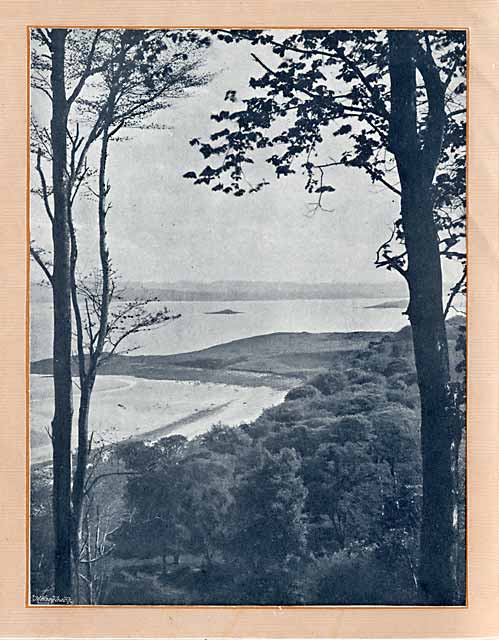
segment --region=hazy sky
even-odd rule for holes
[[[301,175],[271,180],[271,184],[259,193],[238,198],[214,192],[181,177],[187,171],[201,169],[205,163],[200,153],[187,142],[193,137],[205,139],[221,125],[209,119],[211,114],[227,107],[224,97],[227,89],[236,89],[238,97],[251,96],[247,83],[250,76],[260,73],[246,45],[227,45],[217,41],[206,53],[206,68],[217,75],[208,85],[195,91],[192,96],[180,100],[161,117],[172,128],[167,131],[132,131],[130,141],[112,144],[109,162],[112,210],[108,218],[108,238],[113,264],[125,279],[147,281],[203,280],[252,280],[316,282],[386,282],[400,277],[373,266],[376,249],[389,235],[392,222],[398,211],[396,197],[385,189],[373,185],[363,173],[354,169],[334,168],[329,176],[336,189],[324,203],[333,213],[318,212],[311,218],[306,204],[314,197],[304,191],[305,178]],[[82,258],[89,265],[94,248],[96,208],[85,201],[75,210]],[[41,245],[49,241],[49,232],[37,198],[32,199],[32,235]],[[43,113],[42,98],[33,92],[33,109],[35,114]],[[252,167],[254,176],[270,175],[267,165]],[[324,158],[335,153],[335,149],[323,146]],[[262,57],[271,62],[272,55],[262,51]]]

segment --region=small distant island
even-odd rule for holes
[[[205,315],[232,315],[244,313],[245,312],[237,311],[233,310],[229,308],[220,310],[217,311],[205,312]]]
[[[408,304],[408,300],[389,300],[378,304],[366,306],[363,308],[370,309],[402,309],[406,308]]]

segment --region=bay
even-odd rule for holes
[[[180,318],[143,333],[123,344],[124,350],[133,348],[133,355],[167,355],[195,351],[243,338],[279,332],[311,332],[396,331],[408,323],[400,308],[371,308],[387,299],[358,299],[318,300],[163,302],[149,303],[148,308],[151,312],[167,307],[173,314],[181,314]],[[91,409],[90,428],[95,434],[95,444],[107,444],[128,438],[181,434],[190,438],[206,431],[214,424],[221,423],[231,427],[257,418],[265,408],[282,402],[286,391],[263,386],[243,387],[236,385],[136,378],[132,376],[98,376]],[[50,459],[51,448],[48,432],[53,409],[52,380],[50,376],[30,375],[31,461],[36,462]],[[31,306],[30,361],[51,357],[52,339],[52,305],[47,302],[36,302]],[[78,406],[78,388],[74,379],[74,402]],[[76,439],[76,415],[72,437]]]
[[[408,323],[400,308],[367,308],[387,301],[387,298],[319,300],[240,301],[206,302],[161,302],[148,304],[151,311],[166,307],[174,314],[181,313],[181,318],[167,323],[128,341],[123,347],[136,349],[133,355],[167,355],[195,351],[242,338],[278,332],[312,332],[397,331]],[[32,304],[31,315],[31,332],[30,361],[51,357],[52,328],[52,312],[50,303],[40,302]],[[239,312],[234,314],[215,313],[227,309]]]

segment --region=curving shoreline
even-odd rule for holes
[[[108,375],[98,376],[92,404],[90,420],[96,445],[109,444],[128,439],[152,439],[167,435],[180,434],[190,438],[206,431],[214,424],[221,422],[228,426],[235,426],[243,422],[254,420],[266,408],[282,401],[287,391],[264,386],[243,386],[190,380],[186,381],[144,378]],[[30,410],[31,436],[31,462],[35,464],[49,460],[51,456],[51,444],[46,428],[50,423],[52,408],[52,386],[50,376],[31,374]],[[77,428],[75,414],[73,428],[73,446],[76,446]],[[75,407],[78,402],[78,391],[75,387]]]

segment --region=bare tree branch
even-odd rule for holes
[[[36,169],[39,175],[42,189],[42,197],[44,204],[45,210],[49,218],[51,223],[53,223],[54,219],[52,211],[50,205],[47,185],[46,180],[41,163],[41,157],[42,153],[39,147],[37,153],[37,158]]]
[[[451,289],[449,295],[444,311],[444,318],[446,318],[449,312],[453,307],[453,303],[457,295],[462,292],[462,287],[466,280],[467,271],[464,267],[462,275],[460,278]]]
[[[96,484],[101,480],[105,478],[116,476],[134,476],[141,475],[141,472],[129,471],[117,471],[115,472],[110,472],[101,474],[95,477],[85,488],[85,495],[88,495]]]
[[[92,70],[92,64],[94,60],[94,57],[97,44],[102,32],[100,29],[97,29],[88,54],[86,65],[84,72],[82,73],[78,82],[67,100],[68,108],[72,105],[81,92],[86,82],[91,76],[101,72],[105,69],[105,64]]]
[[[52,50],[52,45],[51,41],[49,37],[41,27],[40,29],[36,29],[36,31],[40,36],[42,40],[51,52]]]
[[[41,257],[41,253],[42,251],[36,248],[31,244],[30,247],[30,253],[33,258],[37,263],[52,286],[53,281],[53,277],[48,268]]]
[[[406,252],[398,255],[392,255],[390,245],[395,237],[397,230],[395,224],[394,226],[389,239],[378,248],[376,255],[375,264],[376,268],[385,267],[389,269],[393,269],[403,276],[406,281],[408,281],[408,275],[407,270],[403,266],[404,260],[406,256]]]

